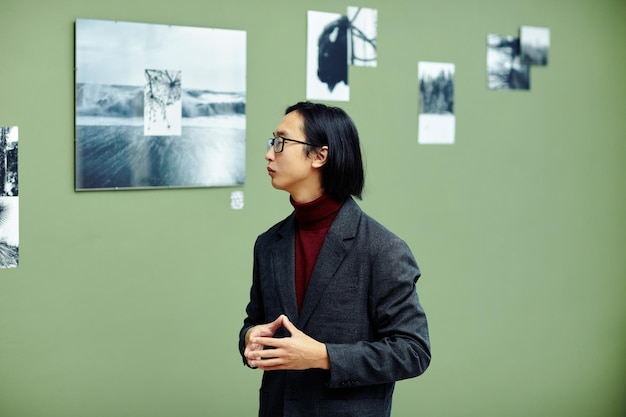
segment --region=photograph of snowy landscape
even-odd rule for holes
[[[520,28],[520,35],[521,59],[524,64],[539,66],[548,66],[548,56],[550,45],[550,29],[544,27],[522,26]]]
[[[429,62],[419,61],[418,67],[419,101],[418,134],[418,144],[453,144],[455,140],[455,134],[456,122],[454,110],[454,85],[455,65],[451,63]]]
[[[75,80],[75,190],[101,190],[164,187],[210,187],[243,185],[245,178],[246,94],[246,31],[81,19],[76,20]]]

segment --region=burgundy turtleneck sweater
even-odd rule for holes
[[[295,215],[297,222],[297,226],[295,238],[295,284],[298,309],[301,310],[303,302],[310,280],[313,269],[325,238],[330,227],[341,207],[343,203],[337,202],[324,193],[322,196],[312,202],[301,204],[296,202],[291,199],[291,203],[295,210]]]

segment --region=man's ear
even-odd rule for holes
[[[328,155],[328,146],[322,146],[321,148],[317,150],[314,154],[313,161],[312,163],[313,167],[318,168],[322,167],[327,161]]]

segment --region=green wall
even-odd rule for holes
[[[425,376],[397,384],[393,415],[438,417],[623,416],[626,411],[626,309],[625,305],[626,167],[625,78],[626,3],[622,0],[421,1],[135,0],[0,0],[0,125],[19,125],[20,267],[0,272],[0,417],[66,417],[255,416],[260,373],[242,367],[236,347],[251,277],[252,248],[255,237],[290,211],[287,194],[272,189],[264,170],[265,139],[279,120],[284,107],[304,98],[306,10],[344,12],[348,5],[379,9],[379,68],[350,68],[351,101],[342,106],[352,115],[361,132],[367,169],[366,193],[361,207],[409,242],[424,272],[418,288],[430,320],[434,358]],[[248,42],[247,183],[235,188],[86,192],[74,193],[73,92],[74,23],[77,17],[246,30]],[[520,25],[547,26],[551,31],[549,67],[532,67],[531,91],[493,91],[486,89],[486,34],[517,35]],[[417,145],[417,61],[453,62],[456,66],[456,145],[450,146]],[[230,210],[230,193],[237,189],[245,192],[245,209]]]

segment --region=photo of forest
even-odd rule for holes
[[[453,80],[454,74],[454,67],[450,65],[431,63],[423,63],[422,61],[419,73],[420,113],[425,114],[454,114],[454,84]]]
[[[431,62],[418,62],[419,106],[418,131],[418,144],[453,144],[455,140],[454,89],[455,66],[451,63]]]

